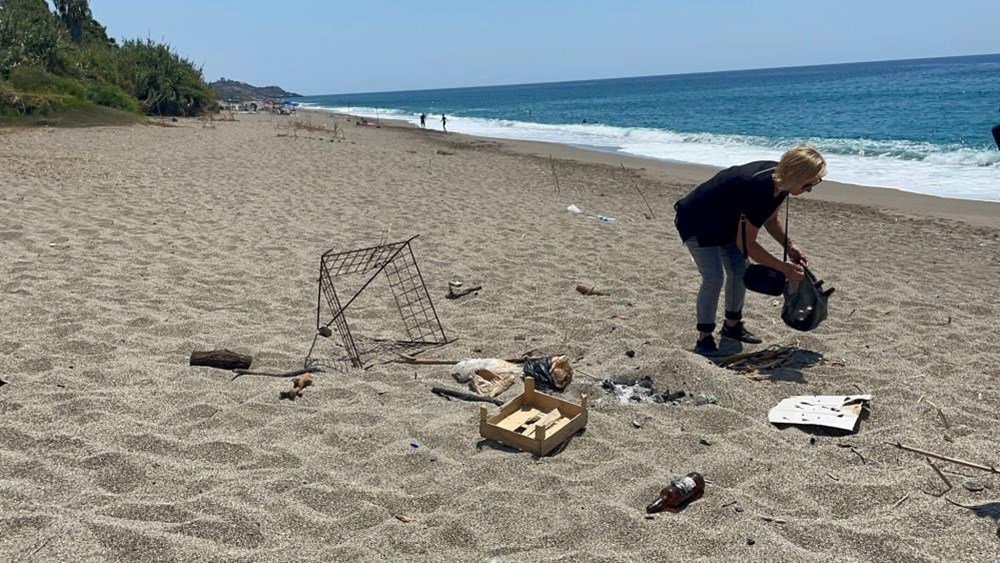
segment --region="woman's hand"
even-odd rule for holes
[[[808,259],[802,252],[793,242],[788,245],[788,255],[792,262],[796,264],[800,264],[804,266],[808,266]]]
[[[790,286],[797,286],[804,276],[804,269],[799,265],[790,263],[786,263],[783,272]]]

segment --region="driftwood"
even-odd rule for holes
[[[779,366],[789,359],[794,352],[799,349],[795,346],[773,346],[763,350],[755,352],[738,354],[716,360],[716,364],[720,367],[726,368],[738,371],[753,371],[772,368]]]
[[[413,355],[404,353],[399,353],[399,359],[396,360],[396,363],[401,363],[415,365],[457,365],[461,360],[424,358],[418,358]],[[503,361],[516,364],[520,364],[525,362],[525,357],[513,359],[504,359]]]
[[[457,398],[465,401],[482,402],[487,402],[499,406],[505,404],[501,400],[453,390],[439,387],[432,387],[431,391],[437,395],[445,397]]]
[[[301,396],[304,389],[312,384],[312,377],[307,373],[306,373],[292,380],[293,385],[291,389],[280,393],[278,398],[293,400],[296,398]]]
[[[576,286],[576,291],[584,295],[607,296],[611,294],[603,291],[599,291],[592,287],[581,284]]]
[[[907,451],[930,457],[944,461],[993,473],[1000,474],[1000,470],[992,466],[988,466],[969,462],[945,456],[931,452],[904,445],[899,442],[890,442],[886,441],[885,443]]]
[[[234,381],[241,376],[246,375],[262,376],[284,378],[293,377],[306,374],[311,374],[324,371],[320,368],[314,367],[312,368],[302,369],[285,372],[268,372],[239,369],[232,370],[235,374],[231,381]]]
[[[190,366],[205,366],[228,370],[249,368],[252,362],[252,357],[248,355],[243,355],[224,349],[219,350],[205,351],[192,351],[190,358]]]

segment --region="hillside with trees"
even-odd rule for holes
[[[34,117],[46,118],[69,114],[130,115],[196,116],[214,108],[217,96],[192,62],[178,55],[169,45],[148,39],[129,39],[119,44],[107,35],[106,28],[93,18],[87,0],[54,0],[55,12],[45,0],[0,0],[0,122],[17,122]]]
[[[237,99],[286,98],[301,97],[301,94],[289,92],[277,86],[257,87],[243,82],[223,78],[209,84],[221,99]]]

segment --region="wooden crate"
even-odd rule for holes
[[[587,405],[587,395],[583,395],[581,404],[579,405],[548,395],[536,392],[533,377],[524,378],[524,392],[503,405],[497,415],[489,416],[487,406],[482,406],[480,412],[480,433],[482,437],[540,456],[546,455],[572,436],[585,427],[588,418]]]

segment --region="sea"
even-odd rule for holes
[[[303,106],[381,119],[400,119],[416,124],[422,111],[428,114],[428,128],[441,129],[441,114],[447,115],[447,131],[487,137],[541,141],[662,160],[724,167],[754,160],[779,158],[783,151],[800,144],[816,146],[827,159],[829,180],[963,199],[1000,201],[1000,153],[991,135],[991,128],[1000,123],[1000,54],[810,66],[531,84],[314,96],[297,99]]]

